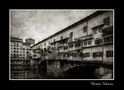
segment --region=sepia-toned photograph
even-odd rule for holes
[[[114,80],[114,9],[10,9],[9,12],[9,79],[12,80]]]

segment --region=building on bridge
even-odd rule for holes
[[[91,73],[93,70],[94,64],[92,67],[92,63],[101,64],[105,66],[98,66],[96,69],[96,65],[93,73],[98,74],[97,77],[98,78],[102,78],[102,76],[107,75],[114,75],[112,74],[113,70],[113,52],[114,48],[113,41],[113,31],[114,27],[113,18],[113,13],[115,13],[111,10],[103,11],[104,10],[101,11],[97,11],[90,15],[71,25],[41,41],[32,46],[31,45],[31,49],[35,49],[34,50],[39,48],[44,51],[43,52],[44,57],[46,60],[46,65],[45,67],[43,63],[44,68],[48,68],[47,69],[46,71],[49,76],[55,75],[54,76],[60,75],[61,76],[63,71],[64,72],[67,71],[69,68],[77,66],[82,62],[84,63],[88,63],[89,67],[91,67]],[[85,66],[86,65],[82,66],[85,67]],[[113,76],[109,77],[112,78],[112,77]]]
[[[73,24],[58,32],[41,41],[37,43],[30,48],[35,49],[39,48],[49,50],[53,52],[55,54],[56,52],[56,55],[52,55],[55,57],[49,57],[49,54],[46,54],[46,58],[49,59],[65,59],[69,60],[88,61],[94,61],[112,63],[113,61],[113,11],[109,10],[110,11],[97,11],[94,13]]]

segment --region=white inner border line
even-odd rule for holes
[[[115,72],[115,61],[114,63],[115,58],[114,53],[115,55],[114,51],[115,45],[114,47],[115,43],[114,41],[115,39],[115,35],[114,37],[115,33],[114,34],[115,30],[115,13],[114,9],[9,9],[9,80],[42,80],[42,81],[46,80],[50,81],[48,80],[66,80],[64,81],[69,80],[73,80],[74,81],[79,80],[83,81],[90,80],[114,80],[115,78],[115,74],[114,76]],[[10,56],[10,51],[11,47],[10,42],[10,37],[11,33],[10,35],[11,31],[11,11],[96,11],[94,10],[107,11],[113,11],[113,79],[11,79],[11,73],[10,72],[11,70],[10,59],[11,61]]]

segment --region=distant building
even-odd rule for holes
[[[30,44],[28,43],[23,42],[23,40],[19,38],[13,37],[11,37],[11,43],[9,44],[11,44],[10,48],[11,52],[11,59],[15,58],[22,59],[26,59],[27,57],[27,53],[30,49]]]
[[[11,59],[16,58],[24,58],[23,55],[22,48],[23,50],[22,43],[23,45],[23,40],[15,37],[11,37],[11,43],[9,44],[11,44],[10,48],[11,54]]]
[[[11,77],[12,79],[16,78],[20,78],[16,76],[18,76],[20,72],[22,72],[20,75],[25,76],[22,78],[26,78],[25,74],[23,72],[28,69],[29,67],[29,63],[31,56],[30,54],[32,50],[30,48],[30,43],[23,42],[23,39],[22,39],[15,37],[11,37],[10,40],[10,54],[11,68]]]
[[[30,45],[34,45],[35,44],[35,40],[31,38],[27,38],[29,39],[25,39],[26,43],[28,43]]]

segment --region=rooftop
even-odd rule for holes
[[[23,39],[21,39],[17,37],[11,37],[11,41],[15,42],[13,41],[18,42],[23,42]]]

